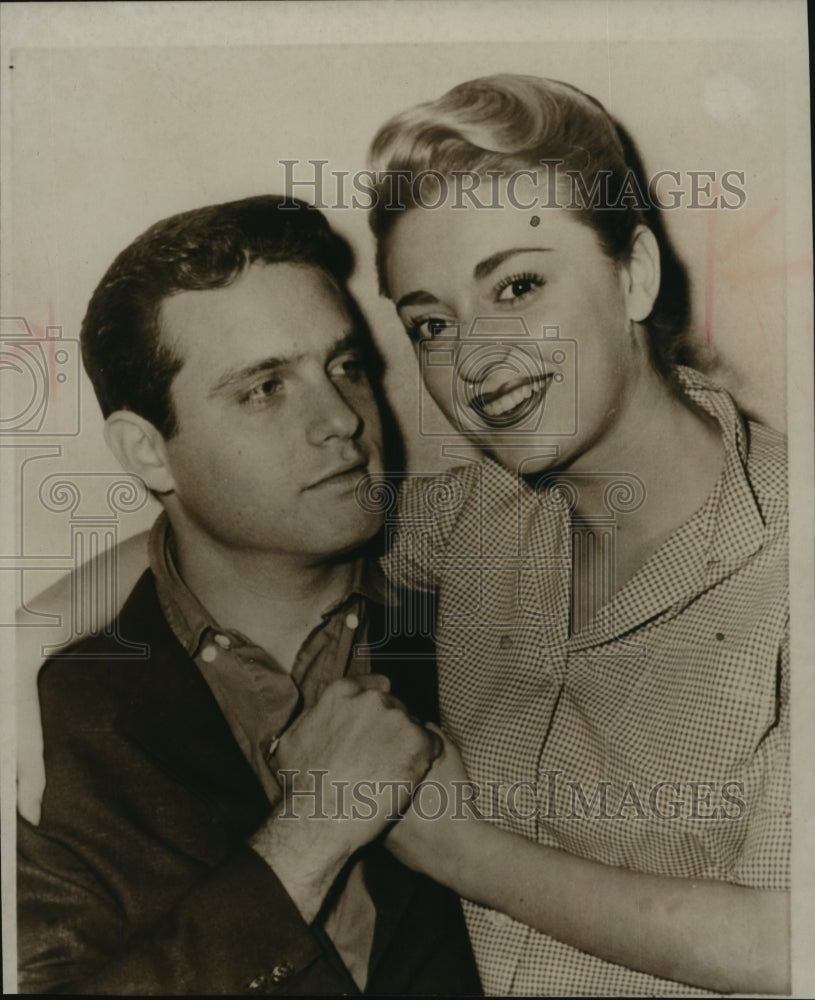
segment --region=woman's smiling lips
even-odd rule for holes
[[[542,401],[553,373],[531,377],[527,375],[507,381],[487,392],[481,391],[486,383],[495,381],[488,378],[482,381],[469,402],[470,407],[487,423],[498,423],[503,426],[509,423],[515,423],[524,418]]]

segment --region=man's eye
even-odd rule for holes
[[[276,378],[268,378],[254,386],[245,393],[242,398],[242,402],[250,406],[262,406],[282,388],[282,382]]]
[[[496,301],[502,301],[506,302],[518,300],[523,298],[535,289],[543,286],[544,282],[539,276],[530,274],[514,275],[506,279],[496,288]]]
[[[366,373],[362,358],[358,352],[351,352],[340,357],[334,360],[330,366],[329,373],[332,378],[345,378],[355,382],[365,377]]]

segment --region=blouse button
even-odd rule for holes
[[[352,612],[347,615],[345,619],[345,623],[346,627],[350,630],[355,630],[359,625],[359,619],[357,615]]]
[[[201,657],[204,662],[211,663],[217,658],[217,650],[215,646],[211,645],[207,645],[201,652]]]
[[[214,639],[215,643],[223,649],[229,649],[231,645],[231,640],[227,636],[220,634],[215,634]]]

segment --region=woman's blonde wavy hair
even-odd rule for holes
[[[402,171],[412,178],[430,171],[447,178],[464,171],[485,177],[541,168],[542,162],[557,162],[560,181],[579,174],[584,191],[589,193],[600,179],[608,203],[582,200],[572,185],[567,203],[576,210],[578,219],[594,231],[604,252],[615,261],[626,261],[637,225],[648,225],[659,243],[663,276],[660,291],[648,322],[652,364],[663,376],[682,358],[684,333],[689,314],[687,274],[669,243],[658,209],[648,203],[632,204],[632,199],[620,198],[633,173],[641,192],[648,191],[639,157],[630,137],[597,100],[567,83],[528,75],[501,74],[472,80],[458,85],[436,101],[422,103],[391,118],[378,130],[370,149],[371,165],[376,175],[376,197],[369,219],[377,244],[377,266],[381,293],[389,295],[385,265],[389,235],[401,214],[419,204],[410,194],[413,185],[403,185],[395,205],[390,174]]]

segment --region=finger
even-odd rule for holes
[[[444,756],[445,748],[444,735],[441,730],[432,723],[428,723],[425,727],[425,732],[430,748],[431,761],[435,761],[440,759]]]
[[[445,753],[448,749],[458,752],[458,746],[449,734],[440,726],[433,722],[426,722],[425,727],[439,736],[443,742]]]
[[[360,690],[378,690],[384,693],[389,693],[391,685],[389,678],[380,674],[370,673],[372,674],[362,675],[354,678]]]
[[[28,754],[18,761],[17,774],[17,807],[20,814],[33,825],[38,825],[40,821],[42,798],[46,782],[46,776],[42,756],[41,747],[28,748]]]
[[[39,825],[41,806],[46,780],[43,752],[43,743],[39,704],[36,695],[33,700],[29,699],[21,700],[17,707],[17,785],[18,809],[21,815],[34,825]]]
[[[344,677],[333,681],[327,686],[318,700],[321,701],[324,699],[329,701],[333,698],[352,698],[361,690],[356,678]]]
[[[370,703],[389,710],[395,710],[400,712],[407,717],[407,713],[403,704],[386,690],[383,690],[375,686],[360,689],[357,693],[357,697],[370,702]]]
[[[21,816],[31,824],[35,826],[39,825],[41,814],[41,795],[32,790],[34,786],[40,783],[39,775],[32,779],[23,769],[18,775],[17,809]]]

